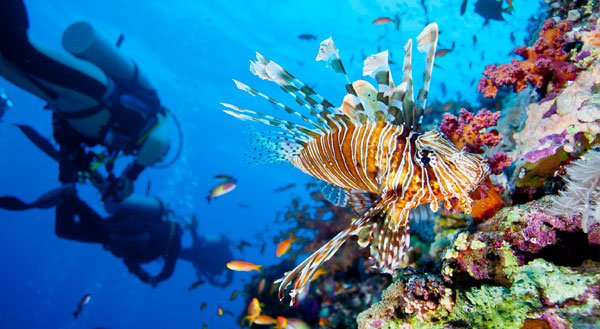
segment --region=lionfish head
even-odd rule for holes
[[[471,203],[468,194],[477,188],[490,173],[490,169],[484,156],[465,152],[464,149],[459,149],[438,131],[429,131],[417,137],[415,141],[415,148],[414,159],[417,164],[426,170],[428,174],[430,184],[437,200],[447,200],[454,197],[458,198],[466,203]],[[470,212],[468,204],[466,209]]]

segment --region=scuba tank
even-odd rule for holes
[[[111,118],[103,137],[105,144],[114,148],[131,152],[136,148],[136,144],[141,137],[158,122],[157,113],[165,114],[165,110],[161,105],[155,90],[147,78],[132,59],[124,56],[116,46],[102,38],[88,22],[76,22],[69,26],[63,33],[62,42],[64,48],[75,57],[85,60],[99,67],[108,77],[107,91],[102,100],[102,106],[111,111]]]

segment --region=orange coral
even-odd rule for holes
[[[528,83],[539,89],[544,89],[544,84],[552,82],[555,88],[562,88],[567,81],[571,81],[575,79],[579,70],[576,66],[569,62],[569,54],[563,50],[565,43],[564,34],[572,29],[570,22],[562,21],[556,24],[551,19],[545,21],[539,34],[539,38],[533,46],[528,48],[521,46],[514,49],[515,54],[522,56],[524,60],[513,59],[510,64],[488,65],[483,73],[485,77],[482,77],[477,87],[478,91],[483,93],[484,97],[491,98],[495,97],[500,87],[512,85],[515,93],[527,88]]]

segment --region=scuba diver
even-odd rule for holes
[[[155,287],[161,282],[169,278],[173,274],[181,244],[182,229],[180,225],[173,221],[164,219],[168,213],[159,199],[150,197],[133,194],[128,200],[136,199],[136,205],[130,202],[128,207],[122,207],[112,216],[104,219],[77,196],[75,188],[71,185],[67,184],[55,191],[47,193],[63,200],[56,207],[55,233],[58,237],[81,242],[100,243],[118,258],[122,258],[130,273],[134,274],[143,282],[148,283]],[[164,258],[164,265],[159,274],[152,276],[140,266],[159,258]]]
[[[161,103],[156,92],[134,61],[119,54],[117,47],[101,39],[91,25],[83,22],[74,23],[64,32],[62,42],[65,49],[75,57],[67,56],[33,43],[28,38],[29,20],[23,0],[2,0],[0,4],[0,76],[44,100],[53,117],[53,135],[59,146],[58,160],[59,164],[59,181],[64,184],[73,183],[90,178],[90,174],[104,161],[109,180],[102,180],[104,185],[94,184],[102,192],[104,201],[120,202],[133,192],[133,183],[144,168],[162,160],[169,148],[169,131],[165,121],[170,113]],[[112,174],[114,159],[122,154],[136,157],[118,177]],[[85,148],[100,145],[106,148],[106,153],[97,155]]]
[[[230,247],[230,241],[223,235],[208,235],[201,238],[197,233],[197,229],[198,223],[195,216],[193,216],[191,222],[184,227],[191,233],[192,239],[192,246],[188,248],[181,248],[178,255],[180,259],[191,262],[196,270],[196,274],[199,281],[206,279],[210,284],[220,287],[227,287],[233,280],[233,271],[227,270],[226,265],[233,257]],[[225,276],[221,275],[225,272]]]

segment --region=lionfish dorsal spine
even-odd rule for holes
[[[417,98],[417,107],[419,111],[424,112],[426,105],[432,74],[439,32],[438,26],[436,22],[429,24],[417,37],[418,45],[417,50],[425,55],[426,67],[423,76],[423,87],[420,91]],[[417,124],[420,126],[422,119],[422,115],[420,115]]]

